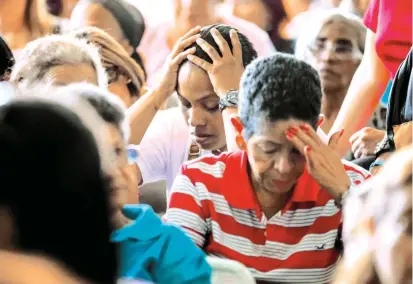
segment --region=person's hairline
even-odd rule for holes
[[[352,26],[357,33],[356,39],[357,43],[357,49],[361,44],[364,48],[365,37],[363,42],[359,42],[361,36],[366,33],[367,29],[363,24],[362,19],[356,15],[349,12],[338,10],[340,9],[336,8],[331,10],[319,12],[316,16],[321,16],[317,21],[310,26],[310,34],[302,33],[297,37],[296,51],[294,53],[299,59],[303,60],[306,58],[305,53],[311,41],[316,40],[320,33],[326,25],[330,24],[336,21],[339,21],[348,25]]]
[[[62,44],[79,50],[76,56],[68,56],[68,53],[63,57],[55,55],[57,53],[52,53],[51,61],[47,62],[38,59],[40,58],[39,54],[36,55],[39,62],[41,66],[37,66],[35,76],[27,76],[27,72],[19,75],[26,75],[26,78],[22,76],[22,79],[33,78],[27,83],[32,84],[41,77],[45,76],[48,71],[44,72],[44,67],[50,66],[48,68],[66,64],[80,64],[78,63],[87,64],[85,63],[91,64],[92,67],[96,72],[98,84],[101,88],[107,86],[107,75],[103,66],[99,52],[99,48],[94,45],[88,43],[84,40],[67,35],[50,35],[36,40],[29,44],[28,48],[24,48],[25,54],[24,60],[20,60],[14,67],[20,67],[18,72],[27,71],[22,63],[29,63],[33,64],[34,61],[30,60],[30,53],[46,45],[49,49],[58,44]],[[19,84],[20,78],[16,77],[15,68],[11,74],[13,77],[14,84]],[[81,62],[77,59],[81,58]],[[51,64],[55,62],[59,64]],[[45,41],[49,39],[52,41]],[[64,49],[67,53],[67,49]]]

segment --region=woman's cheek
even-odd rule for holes
[[[265,172],[269,170],[271,167],[273,163],[272,160],[265,159],[258,157],[254,157],[253,162],[250,162],[251,166],[253,170],[256,175],[263,176]]]

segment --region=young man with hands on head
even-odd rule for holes
[[[166,180],[168,192],[183,162],[211,153],[216,154],[236,147],[233,142],[235,133],[230,122],[231,116],[237,112],[238,91],[240,79],[245,67],[258,56],[255,49],[246,37],[242,34],[228,26],[219,24],[203,28],[197,27],[191,30],[176,43],[165,65],[163,78],[158,87],[145,95],[127,111],[131,124],[131,136],[130,143],[139,145],[139,156],[137,160],[137,170],[140,184],[162,180]],[[176,90],[180,101],[180,108],[158,111],[161,107]]]

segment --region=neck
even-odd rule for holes
[[[214,150],[210,151],[215,155],[218,155],[222,153],[222,152],[226,152],[227,151],[227,147],[225,144],[225,146],[219,149]]]

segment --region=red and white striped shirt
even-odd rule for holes
[[[238,261],[248,267],[256,279],[278,282],[299,283],[326,283],[331,281],[341,251],[335,247],[341,222],[341,211],[335,206],[334,201],[326,191],[322,189],[306,170],[298,180],[291,199],[284,209],[268,220],[262,212],[248,177],[247,168],[248,161],[246,152],[226,153],[219,156],[204,157],[184,165],[172,188],[169,206],[165,217],[168,222],[182,226],[190,237],[209,254]],[[354,186],[371,176],[368,172],[346,162],[344,166]]]

